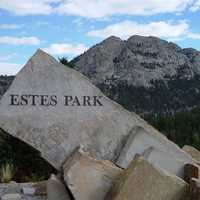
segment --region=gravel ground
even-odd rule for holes
[[[1,197],[6,194],[16,194],[16,193],[21,195],[21,200],[47,200],[47,197],[46,196],[42,196],[24,195],[22,193],[22,188],[25,187],[29,187],[35,185],[32,183],[24,183],[20,184],[16,183],[11,183],[9,184],[0,184],[0,197]]]

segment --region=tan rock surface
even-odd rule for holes
[[[65,181],[74,197],[75,200],[103,200],[111,187],[116,178],[122,171],[123,170],[119,168],[109,161],[103,161],[97,160],[89,156],[84,152],[79,149],[72,156],[64,165],[63,167],[64,171],[64,177]]]
[[[134,160],[130,165],[127,170],[124,171],[114,185],[106,197],[106,200],[181,200],[185,195],[187,184],[181,179],[175,176],[170,176],[166,171],[156,169],[152,164],[140,157]]]

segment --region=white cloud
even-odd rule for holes
[[[8,11],[14,14],[19,15],[37,15],[42,14],[40,15],[45,15],[49,14],[53,12],[53,7],[52,3],[56,3],[62,0],[0,0],[0,8]]]
[[[190,9],[191,11],[195,12],[199,10],[200,8],[200,0],[197,0],[192,6]]]
[[[14,75],[23,67],[18,64],[5,62],[0,62],[0,75]]]
[[[0,55],[0,62],[3,62],[8,61],[13,58],[17,56],[19,54],[15,53],[13,53],[9,55]]]
[[[100,18],[114,15],[119,14],[126,15],[151,15],[161,13],[163,13],[180,12],[184,10],[189,6],[190,6],[193,1],[194,0],[168,0],[166,3],[166,0],[133,0],[78,0],[65,0],[64,2],[59,5],[56,9],[57,12],[63,14],[80,16],[88,18]]]
[[[20,25],[14,24],[0,24],[0,29],[16,29],[20,28]]]
[[[198,39],[200,36],[200,34],[190,32],[190,28],[187,22],[185,21],[180,21],[175,23],[173,22],[167,22],[163,21],[153,22],[145,24],[140,24],[136,22],[132,21],[124,21],[122,22],[110,25],[102,29],[97,30],[93,30],[87,33],[88,37],[89,36],[104,38],[108,37],[112,35],[118,36],[125,39],[133,35],[151,36],[155,36],[167,39],[167,38],[176,39],[182,37],[186,37],[194,39]]]
[[[196,33],[188,33],[187,37],[193,39],[198,39],[199,41],[200,37],[200,34]]]
[[[89,18],[102,18],[118,14],[123,15],[151,15],[161,13],[165,13],[180,12],[192,6],[194,1],[195,2],[199,0],[168,0],[166,3],[166,0],[105,0],[0,0],[0,8],[8,11],[14,14],[19,15],[47,15],[53,13],[57,13],[70,15],[74,15]],[[196,3],[194,3],[194,8]]]
[[[79,44],[75,45],[66,43],[54,43],[56,44],[51,44],[48,48],[44,48],[45,51],[51,54],[56,55],[64,55],[68,54],[72,56],[76,56],[82,53],[88,49],[84,44]]]
[[[36,37],[15,37],[7,36],[3,36],[1,37],[0,38],[0,44],[18,45],[38,45],[42,42]]]

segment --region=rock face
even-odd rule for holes
[[[170,172],[179,176],[183,177],[183,172],[184,164],[188,162],[190,163],[194,163],[196,162],[187,156],[189,155],[181,153],[178,149],[178,152],[175,147],[174,149],[174,144],[170,142],[166,145],[166,138],[162,137],[160,137],[160,135],[151,134],[153,133],[149,130],[142,128],[144,127],[139,127],[135,126],[131,131],[127,140],[127,142],[124,146],[118,158],[117,163],[118,165],[124,167],[122,168],[127,168],[130,163],[131,163],[133,159],[137,154],[146,156],[146,158],[156,164],[162,168],[166,169]],[[168,159],[168,163],[166,163],[167,161]]]
[[[69,188],[75,200],[103,200],[116,179],[123,170],[117,167],[109,161],[103,161],[97,160],[89,156],[84,152],[78,149],[72,156],[63,166],[64,173],[64,177],[65,181]]]
[[[150,147],[145,151],[143,155],[146,160],[147,160],[156,167],[159,168],[166,170],[168,172],[181,178],[184,178],[184,166],[189,162],[180,159],[171,154],[168,153],[155,148],[156,147]]]
[[[184,158],[191,162],[191,157],[184,152],[176,145],[171,142],[134,113],[129,112],[119,105],[102,94],[101,91],[91,84],[89,80],[78,72],[59,63],[52,57],[40,50],[39,49],[18,74],[7,92],[3,96],[0,103],[0,128],[11,135],[20,139],[29,144],[39,151],[44,158],[57,169],[61,168],[62,164],[71,153],[81,144],[84,146],[85,150],[100,159],[116,161],[128,138],[130,138],[135,127],[141,127],[148,134],[160,141],[172,153],[176,152],[176,155]],[[129,154],[130,159],[133,154]]]
[[[191,146],[185,145],[183,148],[184,151],[190,155],[191,155],[192,158],[196,160],[200,163],[200,151],[199,151],[195,148]]]
[[[200,52],[194,49],[182,49],[175,44],[155,37],[145,37],[135,35],[124,41],[119,38],[113,36],[94,46],[82,55],[75,58],[72,62],[77,70],[90,78],[92,82],[102,90],[105,94],[131,111],[134,111],[140,113],[173,113],[180,110],[189,109],[198,104],[200,95]]]
[[[193,77],[194,73],[200,73],[200,59],[195,59],[195,65],[191,64],[192,58],[200,56],[200,52],[190,49],[183,50],[176,45],[155,37],[132,36],[127,41],[123,41],[119,38],[112,36],[89,50],[84,54],[74,60],[77,69],[81,71],[92,78],[93,83],[102,83],[102,82],[116,77],[117,81],[127,81],[128,84],[138,86],[150,87],[153,81],[162,79],[167,81],[169,77],[179,76],[183,78],[189,78]]]
[[[118,179],[116,183],[108,194],[105,200],[144,200],[182,200],[185,195],[187,184],[181,179],[175,176],[170,175],[164,171],[157,169],[147,161],[140,157],[132,162],[128,169],[124,171]]]

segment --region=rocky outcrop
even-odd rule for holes
[[[77,70],[90,78],[93,83],[97,86],[108,96],[130,110],[142,114],[153,113],[172,113],[183,110],[191,109],[193,106],[198,105],[200,94],[200,52],[194,49],[182,49],[176,44],[154,37],[145,37],[135,35],[125,41],[113,36],[107,39],[90,49],[82,55],[72,60],[72,62]]]
[[[112,81],[116,84],[125,81],[128,85],[148,87],[152,86],[154,81],[159,80],[167,81],[171,78],[178,77],[184,79],[191,79],[196,74],[200,75],[200,52],[193,49],[182,49],[176,44],[154,37],[145,37],[136,35],[131,37],[127,41],[123,41],[119,38],[113,36],[105,40],[101,43],[95,46],[82,55],[76,58],[72,61],[75,65],[75,68],[91,78],[92,82],[96,84]]]
[[[84,152],[80,148],[71,156],[63,166],[64,175],[64,179],[70,190],[75,200],[103,200],[116,179],[122,171],[122,170],[109,161],[97,160],[91,157]]]
[[[105,200],[120,200],[124,199],[129,200],[153,200],[157,199],[162,200],[181,200],[185,198],[186,191],[187,187],[187,183],[175,176],[172,176],[160,169],[157,169],[147,161],[140,157],[137,157],[131,164],[128,169],[123,172],[114,185],[108,194]]]

